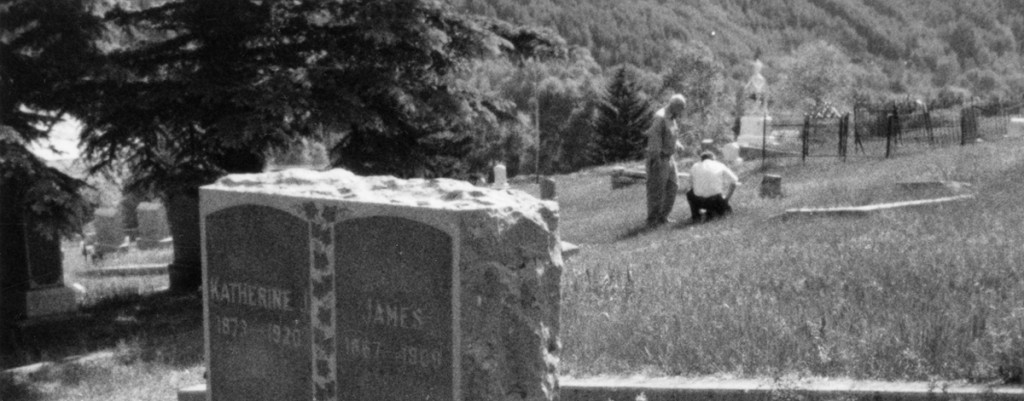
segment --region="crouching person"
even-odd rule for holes
[[[729,201],[735,190],[740,184],[737,175],[724,164],[716,160],[714,154],[710,152],[703,152],[700,156],[701,160],[693,165],[690,171],[690,178],[691,182],[690,189],[686,194],[687,200],[690,206],[692,222],[701,222],[701,210],[705,211],[708,219],[721,217],[732,212]]]

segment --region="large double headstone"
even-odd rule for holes
[[[557,229],[557,203],[538,200],[519,191],[483,189],[458,180],[401,180],[390,177],[358,177],[346,171],[287,170],[273,173],[229,176],[201,190],[201,211],[208,371],[208,389],[212,400],[469,400],[484,399],[551,400],[557,393],[557,375],[561,258]]]

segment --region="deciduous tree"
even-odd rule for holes
[[[802,45],[783,61],[782,69],[785,76],[785,81],[782,85],[794,103],[802,102],[809,103],[804,105],[806,110],[819,109],[825,102],[842,105],[847,103],[847,97],[854,79],[851,61],[838,47],[823,41],[818,41]]]

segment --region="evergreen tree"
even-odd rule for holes
[[[595,124],[597,148],[596,160],[602,163],[610,163],[629,160],[637,160],[643,157],[646,139],[644,134],[650,123],[651,118],[650,109],[650,102],[642,96],[634,83],[628,77],[626,67],[621,67],[616,73],[609,85],[603,102],[598,107],[598,116]]]
[[[96,99],[73,110],[87,126],[83,134],[94,171],[125,166],[133,171],[132,186],[165,195],[175,248],[175,261],[170,268],[172,290],[190,290],[199,285],[197,189],[225,173],[261,172],[268,152],[327,130],[340,136],[332,152],[338,165],[360,173],[412,175],[426,171],[432,175],[450,175],[471,146],[472,133],[459,129],[476,113],[489,113],[486,100],[457,81],[466,60],[490,54],[521,50],[474,19],[457,13],[442,3],[428,0],[310,0],[301,2],[281,0],[179,0],[140,10],[109,12],[108,19],[121,27],[119,49],[109,55],[109,68],[78,86],[77,91],[96,94]]]
[[[76,234],[91,216],[92,205],[83,198],[79,192],[86,184],[49,167],[26,149],[28,142],[46,138],[50,129],[78,104],[87,103],[89,99],[67,89],[88,73],[98,63],[99,55],[95,42],[102,32],[100,21],[83,0],[20,0],[0,3],[0,124],[0,193],[16,194],[21,207],[16,211],[6,209],[7,213],[27,213],[32,215],[33,229],[50,236]]]
[[[66,89],[87,72],[98,54],[93,40],[99,35],[99,20],[80,0],[18,0],[0,2],[0,369],[21,363],[17,350],[17,324],[24,318],[26,294],[31,285],[28,249],[30,231],[49,238],[77,233],[92,214],[92,205],[80,195],[85,183],[48,166],[26,148],[28,142],[46,137],[51,127],[62,118],[63,111],[84,100],[73,96]]]

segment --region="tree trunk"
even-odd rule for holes
[[[25,244],[23,211],[21,202],[22,182],[16,179],[6,179],[0,176],[0,369],[16,366],[22,362],[19,358],[17,340],[20,331],[16,323],[25,318],[25,295],[29,288],[29,280],[27,266],[27,256]]]
[[[173,239],[174,261],[168,266],[170,286],[170,292],[195,292],[201,287],[202,281],[201,241],[200,230],[199,199],[197,191],[181,191],[168,194],[166,201],[168,223]]]
[[[199,187],[210,182],[200,182],[186,189],[179,189],[166,193],[165,206],[170,230],[173,241],[174,261],[168,266],[169,278],[169,291],[174,292],[194,292],[199,290],[202,285],[202,269],[200,219]],[[265,159],[262,151],[244,150],[233,150],[219,155],[216,159],[216,164],[229,174],[238,173],[254,173],[264,171]]]

